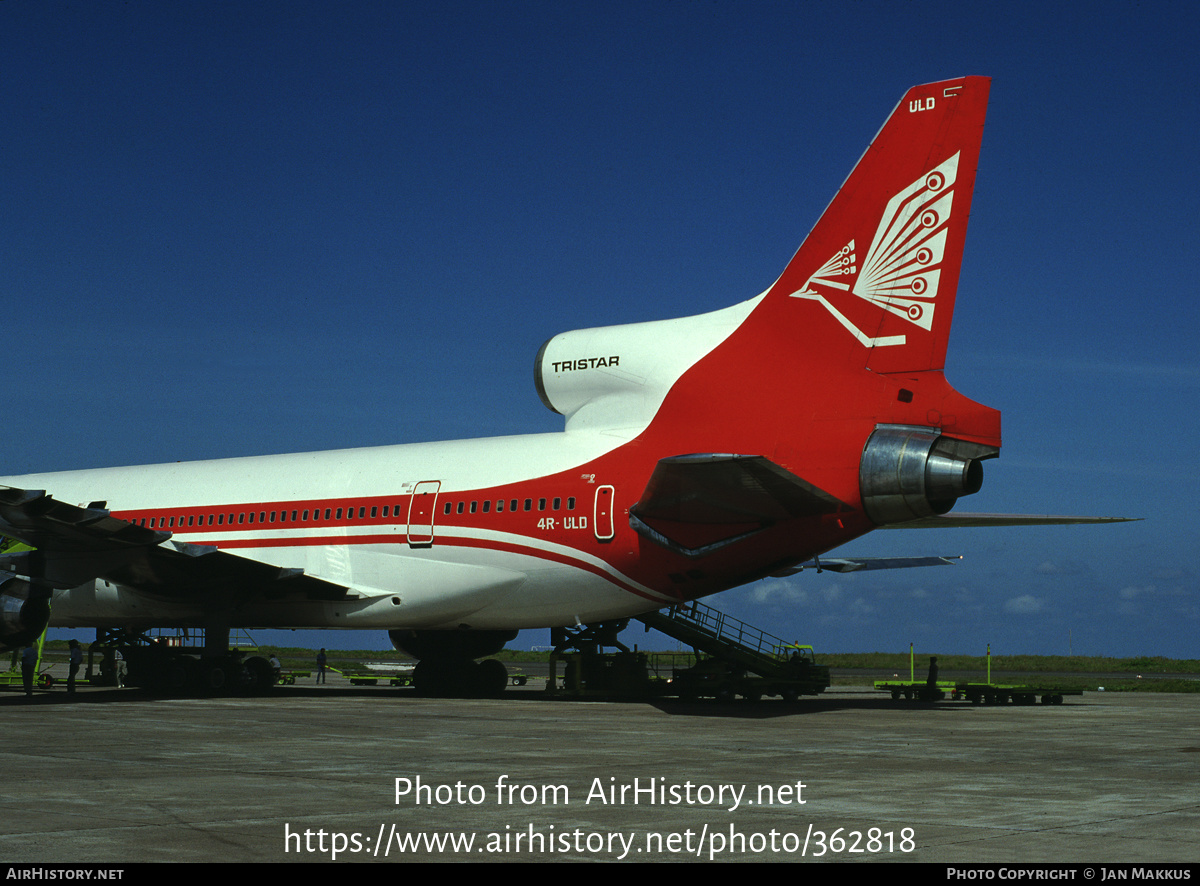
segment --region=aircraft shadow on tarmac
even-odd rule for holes
[[[239,700],[269,706],[319,698],[340,699],[377,699],[380,704],[404,704],[411,701],[491,704],[515,701],[567,704],[613,704],[650,706],[670,716],[760,720],[851,710],[875,711],[890,709],[928,716],[933,713],[944,715],[969,711],[973,706],[961,703],[896,702],[885,696],[810,698],[791,703],[772,699],[755,702],[658,698],[611,697],[582,699],[551,698],[536,690],[512,690],[500,699],[439,699],[420,696],[408,688],[346,686],[342,687],[292,686],[262,695],[172,695],[148,692],[137,688],[89,688],[71,695],[64,690],[38,691],[28,700],[20,691],[0,692],[0,707],[32,705],[45,706],[84,704],[145,703],[160,701],[184,701]]]

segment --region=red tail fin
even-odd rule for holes
[[[779,308],[796,317],[782,302],[806,301],[813,308],[805,339],[821,350],[877,372],[917,371],[943,368],[982,136],[990,80],[982,77],[970,77],[914,87],[902,99],[761,305],[772,316]]]

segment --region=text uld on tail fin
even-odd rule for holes
[[[789,300],[809,301],[813,309],[805,338],[828,357],[886,374],[943,368],[980,148],[990,82],[986,77],[969,77],[914,87],[902,99],[767,296],[767,313]]]

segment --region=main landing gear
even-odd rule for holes
[[[501,696],[509,678],[507,670],[501,661],[495,659],[475,660],[498,652],[517,635],[517,631],[465,631],[461,632],[396,630],[388,633],[394,647],[418,659],[413,678],[414,686],[418,694],[427,696],[469,698],[475,697],[492,698]]]

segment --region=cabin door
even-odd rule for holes
[[[613,485],[604,485],[597,488],[595,496],[593,524],[596,538],[601,541],[610,541],[614,536],[613,507],[614,489]]]
[[[423,547],[432,546],[433,539],[436,502],[440,486],[440,481],[420,481],[414,489],[410,501],[408,520],[408,542],[411,547]]]

